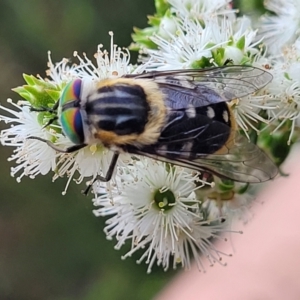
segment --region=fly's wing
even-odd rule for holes
[[[258,147],[243,136],[236,133],[233,141],[233,145],[227,149],[227,153],[222,155],[212,154],[205,157],[202,155],[198,155],[194,162],[199,164],[205,169],[209,170],[213,173],[236,181],[254,183],[264,182],[273,178],[277,175],[278,171],[277,167],[267,155]]]
[[[130,152],[158,160],[198,171],[204,170],[221,177],[230,179],[234,181],[248,183],[259,183],[270,180],[276,176],[278,172],[278,168],[264,152],[254,144],[249,142],[245,137],[237,134],[234,141],[234,144],[227,149],[227,153],[219,154],[211,154],[207,155],[203,154],[196,154],[196,158],[191,159],[187,157],[194,156],[188,151],[182,151],[179,153],[165,149],[166,150],[161,149],[159,153],[148,149],[136,149]]]
[[[226,66],[222,67],[196,70],[192,69],[184,70],[162,71],[156,71],[135,75],[125,75],[129,78],[144,79],[149,79],[155,81],[170,100],[175,98],[177,103],[183,103],[183,105],[175,105],[174,108],[182,108],[184,104],[189,103],[198,107],[221,102],[228,101],[251,94],[262,88],[271,81],[272,75],[266,71],[261,69],[249,66]]]
[[[276,166],[268,157],[264,152],[246,138],[238,133],[233,131],[228,125],[205,115],[204,108],[198,108],[196,116],[193,118],[188,117],[183,109],[170,112],[172,116],[162,132],[156,144],[141,147],[139,149],[130,145],[124,150],[134,154],[138,154],[159,160],[199,171],[205,170],[222,177],[245,183],[257,183],[266,181],[275,177],[278,171]],[[226,103],[220,103],[216,106],[226,106]]]

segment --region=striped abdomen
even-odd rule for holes
[[[85,108],[88,118],[89,123],[97,129],[113,132],[118,135],[123,135],[138,134],[142,133],[148,120],[149,106],[146,100],[146,96],[143,88],[138,85],[134,85],[123,83],[118,84],[109,85],[100,87],[96,92],[88,97]]]

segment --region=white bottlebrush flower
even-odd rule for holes
[[[173,240],[171,236],[166,234],[166,230],[163,223],[153,234],[147,236],[146,238],[137,245],[132,247],[132,250],[127,253],[123,258],[129,257],[137,250],[141,248],[146,250],[137,262],[140,263],[144,260],[148,265],[147,272],[150,273],[155,261],[158,266],[162,266],[166,272],[170,266],[174,269],[176,269],[178,265],[186,269],[190,269],[191,265],[195,261],[199,271],[206,272],[205,264],[203,260],[208,260],[210,266],[212,266],[216,263],[219,263],[225,266],[227,264],[222,262],[224,256],[231,256],[231,254],[224,253],[217,249],[212,240],[218,240],[227,241],[227,239],[221,236],[224,232],[228,232],[228,222],[224,222],[220,219],[215,218],[215,223],[208,221],[202,221],[202,218],[195,218],[181,230],[177,230],[176,235],[176,241]]]
[[[166,270],[169,266],[169,259],[174,258],[173,268],[179,263],[185,267],[190,268],[190,249],[198,264],[199,268],[204,269],[201,260],[198,256],[199,250],[212,262],[219,261],[221,253],[211,244],[210,239],[225,231],[225,225],[218,220],[207,222],[200,208],[202,204],[196,199],[194,191],[204,185],[195,186],[195,182],[199,181],[198,175],[187,171],[179,167],[171,167],[163,163],[142,158],[135,164],[133,169],[123,169],[123,180],[113,189],[106,192],[102,188],[96,192],[99,196],[94,199],[94,204],[101,207],[93,212],[98,216],[110,216],[105,231],[109,238],[116,237],[118,250],[129,238],[133,247],[123,258],[130,256],[139,249],[146,249],[139,261],[145,260],[148,265],[148,273],[155,262]]]
[[[178,69],[196,68],[203,67],[208,61],[210,65],[223,65],[228,59],[232,60],[235,64],[239,64],[244,60],[250,60],[260,52],[256,48],[258,42],[254,42],[256,32],[251,29],[249,19],[243,18],[233,20],[229,20],[225,18],[221,19],[215,16],[210,18],[205,21],[205,25],[199,21],[177,16],[173,18],[176,25],[176,32],[164,32],[168,37],[162,37],[158,35],[154,35],[151,39],[158,47],[158,49],[149,49],[144,51],[150,56],[147,70],[155,69],[159,70]]]
[[[266,94],[264,88],[254,95],[250,95],[239,99],[236,99],[229,103],[232,109],[238,129],[242,129],[244,133],[249,139],[249,131],[254,130],[258,135],[261,129],[259,124],[269,125],[271,121],[261,115],[261,111],[265,110],[269,112],[277,109],[278,106],[273,102],[273,97],[268,94]]]
[[[217,218],[223,218],[229,223],[237,219],[242,219],[246,224],[252,217],[251,208],[253,203],[255,200],[255,185],[251,185],[242,183],[228,181],[228,182],[221,181],[219,178],[214,177],[215,184],[212,188],[208,189],[199,189],[197,192],[198,199],[202,200],[202,208],[206,210],[207,220],[214,220]]]
[[[222,46],[222,43],[213,43],[214,29],[218,29],[218,25],[214,23],[204,28],[202,26],[198,21],[191,21],[187,19],[181,23],[182,20],[178,19],[174,19],[176,22],[176,32],[174,35],[172,32],[168,33],[169,37],[167,38],[163,38],[158,35],[151,37],[154,43],[158,45],[158,50],[150,49],[146,51],[150,58],[150,63],[148,69],[166,70],[177,69],[184,69],[191,68],[194,63],[204,57],[210,59],[212,56],[211,52],[216,48]]]
[[[48,77],[47,81],[48,80],[59,87],[59,88],[63,88],[64,85],[68,82],[75,78],[76,78],[73,69],[76,65],[72,64],[71,66],[69,59],[65,58],[63,58],[60,62],[54,63],[53,62],[51,57],[51,53],[52,52],[48,51],[48,61],[47,65],[48,69],[46,70],[46,74]],[[39,79],[43,80],[42,78]]]
[[[93,144],[70,154],[62,153],[57,160],[57,166],[55,174],[52,180],[56,180],[57,178],[67,176],[69,179],[63,194],[65,194],[69,184],[73,178],[79,185],[86,177],[91,177],[90,181],[86,183],[88,186],[92,184],[97,177],[97,175],[105,175],[107,171],[111,161],[113,153],[99,144]],[[70,144],[64,136],[56,143],[60,145],[60,141],[65,140],[69,144]],[[114,175],[112,180],[114,183]],[[77,177],[74,176],[78,173]]]
[[[270,103],[274,106],[276,105],[276,109],[267,111],[269,115],[270,121],[277,125],[273,131],[274,132],[282,126],[287,120],[291,120],[291,129],[288,142],[290,144],[295,128],[298,124],[300,117],[300,80],[299,76],[300,72],[300,65],[299,61],[300,55],[300,42],[297,40],[294,44],[283,49],[281,56],[276,56],[273,63],[273,67],[271,71],[273,78],[272,82],[267,87],[267,92],[272,98]]]
[[[99,44],[96,52],[94,56],[95,60],[95,64],[84,52],[82,57],[75,50],[73,54],[79,63],[70,64],[69,60],[65,58],[57,63],[52,63],[51,54],[52,53],[48,52],[48,70],[45,72],[51,81],[61,86],[61,83],[66,83],[75,78],[80,78],[87,81],[96,80],[100,80],[108,78],[117,78],[123,75],[136,72],[138,73],[143,71],[142,67],[133,66],[130,62],[130,54],[128,48],[121,48],[114,44],[113,36],[113,32],[108,32],[111,37],[110,51],[103,49],[103,45]]]
[[[10,128],[2,130],[0,136],[1,145],[16,147],[10,159],[17,163],[17,167],[11,168],[11,175],[14,176],[19,174],[17,180],[19,181],[24,176],[28,176],[32,178],[39,174],[45,175],[50,171],[55,169],[56,165],[56,155],[55,151],[45,144],[35,140],[28,140],[27,138],[32,135],[46,139],[51,139],[51,134],[55,134],[55,132],[50,132],[42,128],[38,121],[37,114],[36,112],[32,112],[27,104],[23,105],[15,104],[9,99],[8,101],[13,107],[13,109],[0,105],[1,110],[9,114],[10,115],[0,115],[0,120],[8,124],[12,124]]]
[[[56,145],[62,149],[72,145],[70,141],[61,134],[52,129],[46,130],[38,121],[38,117],[37,112],[32,111],[26,102],[22,101],[23,105],[14,104],[10,99],[9,101],[15,109],[10,109],[0,105],[0,108],[10,114],[11,116],[1,115],[0,120],[13,125],[9,128],[1,131],[0,140],[1,144],[7,146],[11,146],[16,148],[9,160],[15,162],[17,166],[11,168],[11,175],[14,176],[18,175],[17,179],[19,182],[24,175],[33,178],[40,174],[45,175],[51,171],[55,171],[53,179],[65,176],[69,177],[69,183],[77,171],[80,175],[76,182],[80,183],[85,177],[90,177],[95,178],[100,170],[106,171],[111,159],[112,153],[98,146],[94,145],[69,154],[57,152],[46,144],[38,140],[32,139],[27,139],[31,136],[41,138],[50,141],[55,138],[57,142]]]
[[[77,78],[81,78],[85,80],[100,80],[108,78],[117,78],[127,74],[134,73],[141,73],[143,70],[143,66],[133,66],[130,62],[130,54],[128,48],[121,48],[114,44],[113,37],[113,32],[108,32],[111,37],[110,53],[106,50],[102,50],[103,46],[102,44],[98,45],[97,51],[94,56],[96,60],[96,65],[87,57],[85,53],[83,54],[83,58],[79,56],[76,50],[73,55],[79,60],[80,64],[72,69],[73,73]]]
[[[274,14],[268,13],[262,16],[261,21],[259,25],[259,32],[258,37],[264,39],[264,41],[268,47],[269,54],[276,54],[280,53],[283,47],[293,43],[299,36],[300,16],[300,4],[299,0],[268,0],[264,2],[266,8]]]
[[[184,1],[180,0],[167,0],[172,6],[170,11],[176,14],[180,14],[185,17],[192,19],[205,20],[213,16],[220,15],[229,15],[235,13],[231,6],[231,0],[185,0]]]
[[[85,56],[85,60],[78,56],[79,64],[68,65],[68,60],[64,59],[56,64],[51,61],[50,51],[48,54],[48,67],[47,74],[49,78],[44,79],[27,76],[25,79],[28,84],[16,89],[16,92],[25,97],[28,101],[22,101],[23,107],[13,104],[17,111],[0,106],[1,111],[6,111],[14,117],[7,117],[4,115],[0,115],[0,119],[8,123],[13,124],[12,127],[1,132],[1,141],[3,145],[17,146],[14,154],[12,155],[11,160],[15,160],[17,167],[12,168],[12,174],[20,173],[19,179],[25,175],[33,177],[40,173],[45,174],[52,170],[55,171],[54,179],[65,176],[69,177],[68,184],[78,171],[79,175],[76,180],[79,184],[85,177],[92,177],[92,180],[99,175],[105,174],[111,159],[112,153],[103,147],[101,143],[92,145],[71,153],[63,153],[52,148],[44,142],[34,139],[28,139],[28,137],[37,137],[48,141],[53,144],[56,148],[63,150],[73,145],[70,140],[61,133],[62,129],[61,124],[52,122],[50,126],[48,122],[57,115],[57,112],[38,111],[39,109],[50,108],[55,104],[54,97],[58,100],[63,89],[68,82],[75,78],[80,78],[89,82],[114,77],[118,77],[133,71],[133,67],[129,63],[129,59],[128,50],[122,50],[113,44],[113,36],[111,32],[111,51],[102,51],[100,45],[96,54],[96,66]],[[31,109],[31,103],[34,103],[34,109]]]
[[[224,253],[217,249],[212,240],[219,240],[226,241],[227,239],[220,236],[226,232],[228,232],[227,226],[228,226],[227,222],[221,222],[221,219],[215,219],[215,223],[207,221],[201,221],[202,217],[197,219],[196,216],[193,220],[180,230],[176,230],[176,240],[174,241],[171,235],[166,234],[165,224],[161,223],[159,227],[150,235],[147,235],[143,240],[136,244],[132,240],[132,249],[122,257],[124,259],[131,256],[135,252],[140,249],[146,249],[142,255],[138,260],[137,263],[145,262],[148,266],[147,273],[150,273],[155,263],[166,271],[171,267],[175,269],[179,266],[189,270],[194,260],[199,270],[200,271],[206,272],[204,260],[208,260],[210,267],[217,263],[225,265],[227,264],[222,262],[223,256],[231,256],[231,254]]]

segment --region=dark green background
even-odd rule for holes
[[[91,197],[85,197],[79,192],[83,187],[72,183],[66,196],[61,194],[67,180],[61,179],[52,184],[50,176],[39,176],[34,180],[24,178],[20,184],[10,177],[10,167],[15,164],[6,161],[14,149],[0,146],[1,177],[0,182],[0,299],[20,300],[51,299],[59,300],[76,299],[90,300],[99,299],[151,299],[168,281],[174,272],[170,271],[166,273],[155,267],[151,275],[146,275],[146,264],[136,265],[139,254],[122,262],[120,258],[130,247],[117,251],[113,249],[115,241],[107,241],[103,232],[104,222],[103,218],[96,218],[92,213]],[[132,26],[143,28],[147,25],[146,15],[154,13],[153,0],[132,0],[128,1],[116,0],[105,1],[101,0],[68,0],[58,1],[36,0],[0,0],[0,100],[3,105],[9,96],[15,100],[20,98],[9,89],[23,84],[22,73],[45,76],[47,57],[47,51],[51,49],[53,61],[60,61],[62,57],[72,57],[73,51],[86,52],[91,59],[98,44],[102,43],[108,50],[110,39],[107,31],[113,30],[115,34],[115,42],[120,46],[128,46],[131,41]],[[1,122],[0,129],[5,126]]]

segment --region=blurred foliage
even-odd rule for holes
[[[175,273],[171,270],[167,273],[155,268],[150,275],[146,274],[146,264],[136,265],[135,260],[139,259],[139,254],[122,262],[121,257],[129,248],[117,251],[113,248],[115,241],[107,241],[103,232],[104,220],[96,217],[92,214],[91,196],[85,197],[79,192],[83,188],[72,183],[66,196],[61,195],[66,182],[62,180],[52,183],[49,176],[40,176],[34,180],[24,178],[20,184],[9,176],[11,164],[6,161],[11,154],[12,149],[0,147],[1,172],[0,189],[0,299],[19,300],[49,299],[53,300],[136,299],[151,299],[168,281]],[[143,29],[147,24],[146,15],[154,13],[153,0],[133,0],[129,1],[113,0],[63,0],[59,1],[35,0],[0,0],[0,102],[4,104],[8,97],[18,100],[17,96],[10,89],[23,84],[22,73],[45,76],[47,57],[47,51],[51,49],[53,61],[59,61],[63,57],[72,58],[74,49],[80,53],[85,52],[92,58],[98,44],[102,43],[108,50],[110,38],[108,33],[111,29],[115,34],[115,42],[120,46],[128,46],[131,42],[131,36],[133,25]],[[131,61],[136,62],[136,55]]]
[[[239,10],[240,14],[245,14],[252,17],[257,17],[262,14],[266,11],[263,4],[263,0],[254,0],[250,1],[244,0],[236,0],[238,1],[234,1],[235,5]]]

